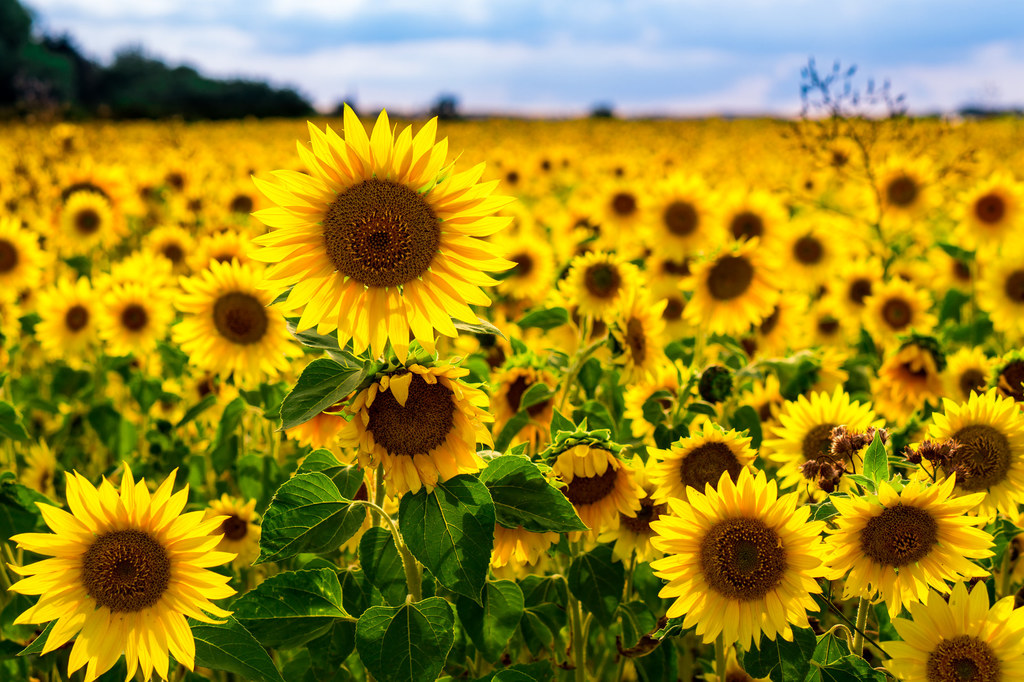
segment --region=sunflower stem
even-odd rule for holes
[[[997,594],[999,598],[1010,596],[1011,580],[1012,573],[1010,557],[1011,553],[1009,545],[1004,550],[1003,556],[1001,561],[999,577],[999,590]]]
[[[582,607],[579,601],[575,597],[570,594],[569,598],[570,602],[570,609],[572,632],[572,637],[575,667],[574,676],[575,682],[586,682],[586,642],[584,638],[582,620]]]
[[[420,565],[402,540],[399,530],[394,521],[380,505],[364,500],[355,500],[350,503],[368,507],[377,516],[386,521],[388,525],[401,556],[406,576],[408,592],[412,602],[418,602],[422,600],[422,579]]]
[[[383,463],[378,465],[375,474],[375,489],[373,503],[379,508],[383,508],[386,491],[385,492],[384,478]],[[371,522],[374,527],[379,526],[380,520],[377,516],[371,516]]]
[[[856,619],[856,624],[852,648],[852,653],[858,656],[863,656],[864,640],[865,635],[864,632],[866,626],[869,608],[869,601],[866,597],[861,597],[858,603]]]
[[[725,682],[726,678],[726,646],[723,632],[718,635],[715,645],[716,665],[716,674],[718,678],[718,682]]]

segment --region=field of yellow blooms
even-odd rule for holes
[[[0,680],[344,681],[716,680],[997,682],[1024,678],[1024,434],[1024,122],[833,118],[795,121],[395,121],[346,113],[329,121],[0,124]]]

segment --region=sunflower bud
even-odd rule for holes
[[[713,365],[704,370],[699,380],[698,389],[701,398],[709,403],[715,404],[723,401],[732,394],[733,383],[731,370],[721,365]]]

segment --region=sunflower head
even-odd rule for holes
[[[260,527],[257,523],[259,516],[255,513],[256,499],[251,499],[247,501],[224,494],[218,499],[212,500],[206,512],[208,518],[222,519],[220,525],[213,533],[222,536],[216,548],[235,555],[232,565],[237,568],[250,565],[259,555]]]
[[[707,420],[700,429],[672,444],[668,450],[652,450],[654,462],[650,463],[649,471],[650,479],[655,487],[654,498],[660,501],[685,497],[689,488],[702,493],[707,486],[716,486],[722,475],[727,473],[732,480],[737,480],[742,470],[752,465],[756,453],[751,447],[751,438],[745,437],[733,430],[728,431]]]

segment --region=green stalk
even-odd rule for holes
[[[715,644],[716,666],[716,673],[718,678],[718,682],[725,682],[726,678],[726,647],[723,633],[719,634]]]
[[[586,641],[585,643],[582,621],[582,607],[578,600],[570,594],[569,601],[571,620],[575,668],[574,676],[575,682],[586,682]]]
[[[422,600],[422,578],[420,565],[402,540],[399,530],[392,518],[387,514],[383,508],[372,502],[360,500],[354,500],[352,504],[364,505],[387,523],[401,556],[406,577],[409,596],[414,603]]]
[[[866,597],[861,597],[858,604],[856,619],[856,624],[852,649],[853,654],[859,656],[863,655],[864,632],[867,620],[869,608],[869,601]]]

